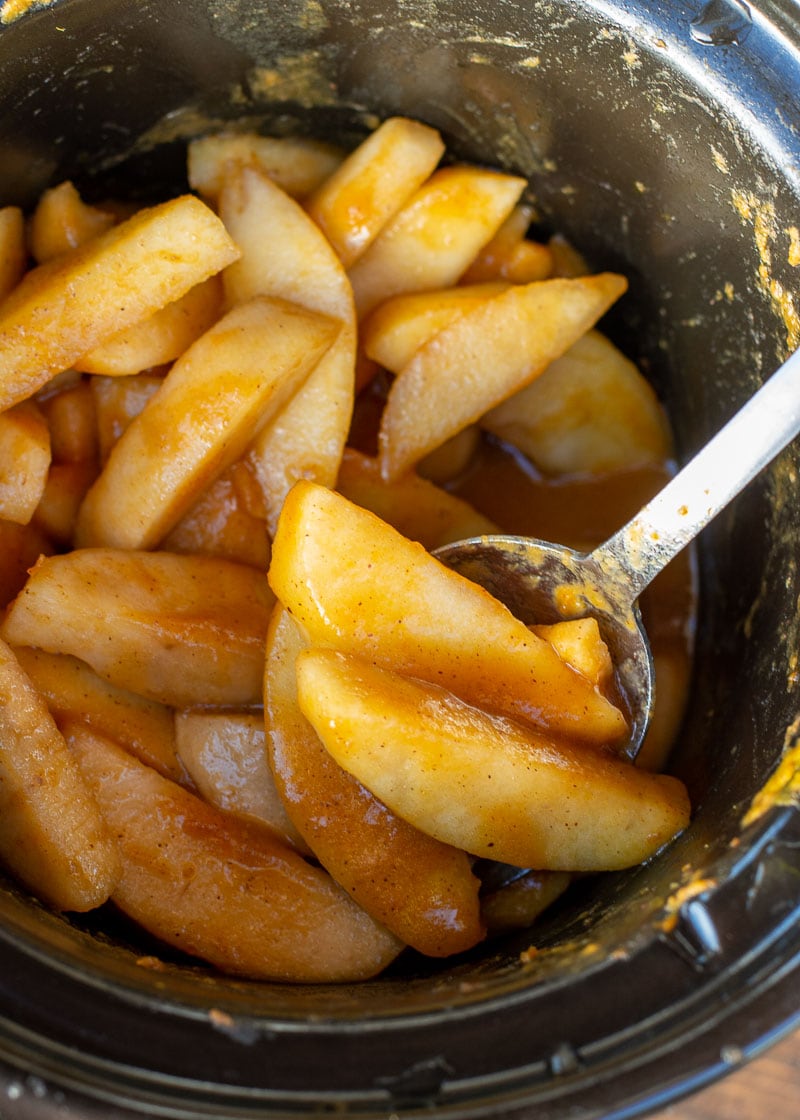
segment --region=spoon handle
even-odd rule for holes
[[[591,554],[601,567],[618,572],[626,581],[631,604],[671,559],[685,547],[800,431],[800,353],[799,349],[768,379],[758,391],[667,485],[624,526]]]

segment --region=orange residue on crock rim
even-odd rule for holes
[[[731,192],[733,206],[742,221],[752,225],[759,258],[756,280],[759,286],[772,301],[784,324],[787,333],[786,346],[788,352],[795,350],[800,343],[800,314],[795,306],[793,294],[772,274],[772,248],[778,243],[780,234],[777,223],[775,206],[773,202],[758,199],[755,194],[735,190]],[[798,249],[798,232],[795,227],[791,227],[782,234],[788,239],[787,260],[795,268],[800,261]]]
[[[759,819],[764,813],[775,806],[796,804],[800,799],[800,715],[788,728],[785,736],[784,751],[778,767],[762,788],[755,796],[742,822],[744,827]]]
[[[7,24],[28,13],[30,10],[50,6],[55,0],[4,0],[0,9],[0,23]]]

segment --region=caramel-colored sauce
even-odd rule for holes
[[[605,541],[670,480],[672,465],[665,463],[597,476],[550,478],[542,475],[515,450],[490,437],[482,439],[468,471],[449,488],[509,533],[531,536],[587,551]],[[683,715],[689,684],[696,600],[691,552],[687,550],[670,563],[642,595],[640,605],[656,668],[656,704],[652,724],[639,757],[639,764],[650,769],[662,769]]]

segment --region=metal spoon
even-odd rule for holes
[[[443,546],[434,553],[441,561],[491,592],[525,623],[596,617],[611,654],[630,713],[630,737],[625,751],[632,760],[638,753],[652,713],[654,697],[653,663],[649,644],[641,620],[636,600],[653,579],[800,431],[800,349],[769,378],[756,394],[648,504],[613,536],[589,554],[530,538],[510,536],[483,536]]]

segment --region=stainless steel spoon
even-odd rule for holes
[[[510,536],[482,536],[444,546],[434,554],[450,567],[489,590],[526,623],[595,617],[609,647],[629,709],[631,727],[626,752],[632,760],[638,753],[652,713],[654,694],[652,657],[637,605],[638,597],[653,579],[800,431],[800,349],[769,378],[756,394],[648,504],[613,536],[589,554],[530,538]]]

